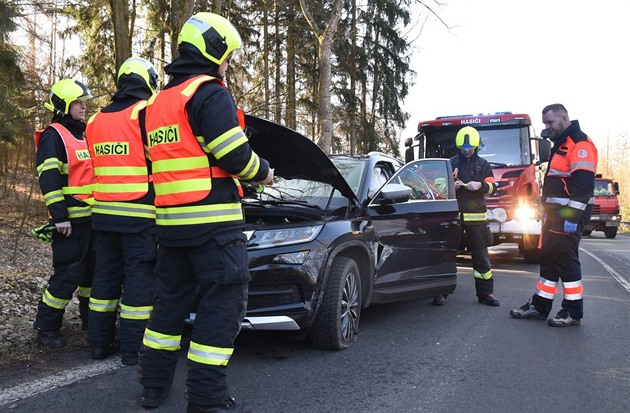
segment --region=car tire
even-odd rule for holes
[[[612,239],[616,237],[618,231],[618,227],[608,227],[603,230],[606,238]]]
[[[318,314],[310,332],[310,341],[314,347],[326,350],[341,350],[350,347],[357,339],[359,321],[362,303],[361,279],[358,267],[355,261],[346,257],[339,257],[333,264],[323,294]]]

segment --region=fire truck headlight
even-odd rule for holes
[[[490,221],[496,221],[502,223],[506,221],[507,219],[507,214],[504,208],[496,208],[495,209],[487,211],[487,219]]]
[[[532,220],[537,218],[537,211],[536,209],[526,205],[522,205],[515,209],[515,215],[516,220],[523,222],[524,221]]]

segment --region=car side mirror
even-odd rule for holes
[[[548,139],[543,139],[538,141],[539,151],[539,162],[541,163],[548,162],[550,158],[551,154],[551,143]]]
[[[404,185],[400,184],[392,183],[385,185],[377,195],[373,201],[374,204],[384,205],[391,204],[407,202],[411,197],[412,189]]]

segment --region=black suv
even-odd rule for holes
[[[250,281],[247,313],[241,328],[252,330],[285,330],[309,337],[315,347],[334,350],[346,349],[356,341],[361,310],[371,304],[432,297],[439,294],[451,294],[456,286],[456,259],[460,230],[458,207],[454,192],[451,168],[448,159],[427,159],[405,164],[392,157],[375,151],[365,155],[327,155],[313,142],[295,131],[263,119],[246,116],[248,141],[255,152],[269,161],[276,173],[273,186],[249,188],[243,202],[248,242]]]

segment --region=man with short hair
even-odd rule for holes
[[[589,137],[581,130],[578,120],[571,121],[565,107],[561,104],[553,104],[545,107],[542,112],[544,124],[553,143],[550,159],[542,190],[542,200],[545,213],[540,241],[540,273],[535,293],[529,301],[519,308],[511,310],[510,314],[513,318],[545,320],[550,312],[555,297],[558,291],[558,282],[562,281],[564,298],[562,302],[562,307],[556,316],[548,319],[548,325],[556,327],[579,326],[583,317],[583,287],[580,263],[578,253],[582,231],[590,219],[593,205],[595,175],[598,161],[597,149]]]

